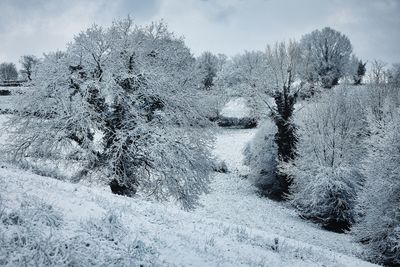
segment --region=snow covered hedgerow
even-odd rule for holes
[[[287,164],[282,164],[278,167],[293,178],[292,184],[290,188],[292,204],[298,209],[300,216],[319,223],[325,228],[339,232],[349,229],[354,222],[355,216],[354,210],[356,198],[363,180],[360,169],[360,163],[356,160],[362,157],[364,149],[363,142],[365,127],[363,114],[359,103],[357,93],[347,88],[336,88],[331,92],[325,93],[321,99],[307,104],[296,116],[296,122],[299,126],[298,135],[299,139],[297,151],[297,156],[294,161]]]
[[[369,120],[371,135],[366,142],[370,148],[367,156],[364,160],[364,174],[366,178],[364,189],[359,195],[357,207],[362,216],[354,229],[354,233],[356,238],[365,245],[368,250],[367,257],[370,260],[390,266],[400,266],[400,150],[400,115],[399,102],[400,98],[397,92],[397,97],[392,94],[388,94],[386,100],[382,99],[381,112],[377,108],[369,115],[380,114],[379,116],[374,116]],[[389,105],[393,109],[387,109]],[[374,101],[378,101],[377,97]]]
[[[196,67],[194,58],[182,39],[169,32],[164,23],[154,23],[146,27],[135,26],[130,18],[114,22],[108,30],[95,25],[76,36],[65,52],[48,54],[39,64],[32,83],[35,88],[30,96],[25,98],[18,114],[9,121],[12,139],[8,151],[16,161],[40,158],[45,160],[68,161],[81,168],[77,175],[84,177],[93,177],[111,185],[113,192],[131,196],[139,191],[158,199],[174,199],[188,209],[195,205],[199,195],[206,192],[212,167],[210,148],[210,136],[204,126],[210,124],[203,112],[206,108],[204,102],[200,102],[202,92],[198,88],[198,77],[192,74]]]
[[[274,138],[275,138],[276,126],[270,121],[264,121],[261,125],[252,141],[247,145],[244,151],[245,159],[245,164],[250,167],[250,173],[248,177],[255,186],[266,196],[272,196],[279,193],[280,187],[279,180],[276,175],[278,162],[277,157],[277,147]]]
[[[249,129],[257,127],[258,124],[257,119],[248,117],[239,118],[231,117],[220,117],[220,118],[218,121],[218,126],[223,127],[229,127],[238,128]]]

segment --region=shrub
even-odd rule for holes
[[[290,189],[292,204],[298,209],[300,216],[319,223],[324,227],[334,231],[341,232],[349,229],[355,218],[354,208],[356,198],[363,180],[360,169],[360,163],[355,160],[361,158],[365,150],[363,144],[365,121],[359,100],[358,93],[346,88],[336,88],[332,91],[325,93],[318,101],[309,103],[295,116],[299,127],[299,140],[296,160],[287,164],[282,164],[279,168],[294,180]]]
[[[245,129],[256,128],[258,124],[257,120],[255,118],[245,117],[241,118],[227,117],[220,117],[218,121],[218,126],[223,127],[241,128]]]
[[[361,215],[358,224],[354,227],[354,232],[356,239],[364,244],[367,249],[367,258],[372,261],[390,266],[400,266],[400,168],[399,164],[400,160],[400,98],[397,91],[394,95],[390,92],[382,99],[375,98],[374,102],[381,101],[379,105],[371,105],[374,109],[369,111],[370,119],[370,136],[366,142],[370,148],[368,155],[364,160],[364,165],[363,172],[366,178],[364,189],[359,195],[357,209]]]
[[[229,171],[225,161],[219,161],[215,163],[213,167],[214,171],[217,172],[224,173],[228,173]]]
[[[252,141],[247,145],[244,151],[245,159],[245,164],[250,167],[250,173],[248,176],[251,182],[258,188],[259,188],[262,194],[274,198],[274,196],[279,194],[280,190],[280,182],[276,175],[277,167],[278,163],[277,158],[277,147],[274,138],[276,127],[271,121],[264,121],[261,125]]]

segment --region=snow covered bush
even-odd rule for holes
[[[294,179],[290,188],[292,203],[298,210],[301,217],[309,219],[319,223],[324,227],[331,230],[340,232],[349,229],[354,222],[355,216],[354,208],[357,195],[363,180],[360,170],[360,163],[356,160],[362,158],[364,129],[365,125],[361,106],[357,99],[360,99],[359,93],[348,88],[337,88],[331,92],[324,94],[321,99],[309,103],[296,115],[296,121],[299,126],[297,156],[294,161],[280,166],[282,170]]]
[[[204,90],[210,90],[214,85],[214,80],[220,70],[228,58],[222,54],[215,55],[207,50],[201,54],[196,60],[197,71],[199,72],[199,76],[201,81],[200,88]]]
[[[121,224],[119,216],[112,212],[106,213],[102,219],[91,219],[81,224],[76,228],[65,225],[62,213],[37,198],[27,196],[18,208],[12,208],[0,202],[0,266],[105,266],[129,266],[152,265],[157,264],[158,254],[156,250],[135,239],[129,231]]]
[[[359,207],[363,214],[361,221],[355,229],[356,237],[366,245],[369,251],[369,258],[377,262],[390,266],[396,266],[400,265],[400,163],[400,112],[398,108],[394,118],[394,120],[384,128],[384,134],[379,137],[374,138],[376,149],[370,151],[369,155],[365,161],[365,172],[367,177],[365,187],[359,199]]]
[[[38,66],[33,82],[35,89],[31,95],[25,99],[18,116],[10,122],[12,134],[14,138],[9,150],[16,159],[40,158],[61,160],[77,159],[81,171],[76,175],[98,177],[112,184],[114,192],[132,195],[139,191],[163,200],[172,198],[179,201],[186,209],[194,206],[200,193],[206,192],[210,173],[212,169],[209,150],[209,137],[206,131],[197,129],[208,124],[203,113],[204,103],[200,102],[202,94],[198,88],[198,78],[192,74],[196,67],[194,58],[182,40],[169,31],[163,23],[155,23],[144,27],[134,26],[130,18],[115,23],[106,30],[96,25],[77,35],[65,52],[48,54]]]
[[[278,162],[277,157],[277,149],[274,137],[275,139],[276,126],[270,121],[268,120],[263,122],[252,140],[246,147],[244,151],[245,159],[245,164],[250,167],[249,179],[256,187],[260,189],[261,193],[267,196],[271,195],[276,191],[278,191],[279,185],[279,179],[277,179],[276,174]]]
[[[257,127],[258,124],[257,119],[248,117],[239,118],[231,117],[221,117],[218,121],[218,126],[223,127],[228,127],[239,128],[248,129]]]
[[[354,233],[358,241],[362,242],[368,249],[367,257],[370,260],[390,266],[396,266],[400,265],[400,165],[400,94],[398,88],[390,86],[380,85],[367,87],[367,99],[369,104],[366,108],[368,121],[369,136],[366,142],[369,148],[367,157],[363,161],[363,171],[366,178],[365,186],[358,199],[357,209],[361,215],[359,222],[354,229]]]
[[[224,173],[228,173],[229,171],[229,170],[225,161],[217,161],[216,163],[215,161],[213,168],[215,172]]]

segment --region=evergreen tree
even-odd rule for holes
[[[362,82],[362,80],[366,73],[366,61],[364,64],[361,60],[358,62],[356,75],[353,76],[354,81],[354,85],[360,85]]]

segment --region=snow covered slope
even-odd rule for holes
[[[152,249],[144,251],[150,255],[142,259],[143,265],[178,266],[373,266],[355,257],[361,251],[358,245],[351,242],[349,236],[327,232],[312,224],[299,219],[291,209],[256,195],[255,190],[241,175],[246,173],[246,168],[242,164],[242,149],[254,134],[256,130],[224,130],[218,136],[215,146],[215,154],[227,163],[230,173],[215,175],[210,194],[203,196],[201,202],[202,206],[191,212],[185,212],[171,203],[157,203],[139,198],[132,199],[111,194],[107,188],[90,188],[83,185],[67,183],[16,169],[5,165],[0,170],[0,176],[2,205],[8,208],[18,208],[24,200],[35,198],[40,199],[62,214],[63,224],[57,230],[72,236],[81,235],[82,223],[99,218],[111,212],[119,215],[123,224],[129,230],[129,235],[142,242]]]

